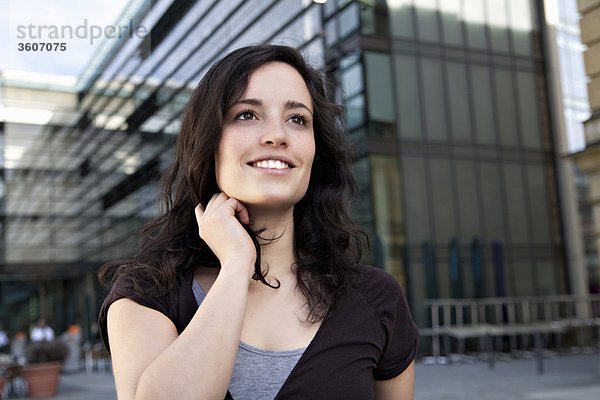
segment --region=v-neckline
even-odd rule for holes
[[[277,400],[282,393],[285,394],[285,389],[289,386],[288,382],[293,379],[294,376],[303,363],[303,361],[307,358],[307,354],[311,353],[316,346],[315,343],[316,341],[318,345],[318,340],[322,334],[324,327],[328,326],[328,322],[330,315],[329,311],[326,316],[325,316],[315,334],[302,355],[285,380],[273,400]]]
[[[330,312],[328,312],[322,321],[319,327],[315,333],[313,337],[305,349],[303,353],[284,381],[279,390],[273,400],[277,400],[282,393],[284,394],[290,380],[292,380],[298,369],[302,366],[303,362],[307,357],[307,354],[312,352],[315,346],[316,341],[318,344],[318,340],[322,334],[324,327],[328,326],[328,321],[330,318]],[[196,297],[193,292],[194,292],[194,284],[198,286],[203,294],[206,295],[206,294],[200,284],[196,280],[194,274],[192,274],[192,284],[190,288],[192,292],[192,296],[196,302]],[[227,400],[227,394],[231,399],[235,400],[231,394],[228,389],[226,397]]]

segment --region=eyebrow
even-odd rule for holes
[[[301,102],[293,100],[287,100],[284,104],[284,109],[293,109],[304,108],[312,115],[313,113],[308,106]],[[239,104],[245,104],[255,106],[263,106],[263,101],[259,99],[253,98],[248,98],[246,99],[242,99],[234,103],[234,105]]]

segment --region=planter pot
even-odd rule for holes
[[[59,381],[62,364],[61,362],[46,362],[27,365],[22,370],[22,375],[28,385],[29,396],[33,398],[44,397],[52,397],[56,395]]]

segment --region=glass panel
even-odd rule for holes
[[[549,197],[546,187],[544,166],[539,165],[526,165],[527,181],[527,190],[529,197],[530,210],[531,214],[533,241],[537,244],[547,244],[551,243],[550,224],[550,214],[548,208]]]
[[[340,30],[340,38],[343,38],[358,28],[360,24],[360,16],[358,6],[357,4],[353,4],[341,12],[339,16]]]
[[[306,60],[315,68],[321,70],[324,64],[324,45],[322,39],[318,39],[312,41],[302,52]]]
[[[500,131],[500,143],[504,145],[510,145],[514,146],[518,145],[518,128],[515,113],[515,105],[516,101],[513,90],[513,86],[510,71],[498,69],[494,69],[494,73],[496,94],[496,106]]]
[[[436,0],[418,0],[415,5],[416,7],[417,29],[419,39],[423,40],[436,42],[439,41],[438,14]]]
[[[440,10],[442,22],[443,36],[444,42],[451,45],[463,46],[462,32],[462,28],[460,16],[460,0],[444,0],[440,2]]]
[[[508,52],[509,51],[507,6],[505,0],[487,0],[487,13],[488,25],[490,33],[491,42],[491,46],[494,51]]]
[[[392,90],[393,84],[390,60],[389,56],[385,54],[370,52],[365,52],[364,56],[367,75],[367,93],[369,116],[371,120],[386,122],[395,122],[395,104]]]
[[[364,87],[363,83],[362,64],[359,62],[341,72],[341,79],[342,89],[345,97],[351,97],[356,94],[362,91]]]
[[[406,156],[401,158],[402,168],[401,168],[406,196],[404,196],[406,203],[406,231],[409,236],[407,240],[412,243],[419,243],[426,240],[431,240],[430,223],[427,199],[431,198],[427,188],[427,180],[424,159]]]
[[[386,33],[380,25],[378,26],[377,19],[374,6],[363,4],[360,9],[361,15],[361,33],[365,34]]]
[[[517,74],[517,85],[519,105],[522,143],[526,147],[541,148],[541,134],[540,130],[538,105],[537,92],[535,84],[535,75],[530,72],[525,72],[519,71]]]
[[[532,263],[525,261],[514,261],[511,268],[512,272],[511,276],[512,290],[510,294],[512,296],[525,296],[535,294],[535,290],[534,286],[535,278],[533,271],[533,267]]]
[[[401,37],[410,38],[414,37],[413,28],[413,11],[412,0],[387,0],[388,7],[389,11],[390,25],[392,35],[396,37]]]
[[[515,53],[523,55],[532,55],[532,17],[531,2],[526,0],[508,0],[511,33],[513,42],[513,48]],[[575,4],[575,2],[563,2],[559,1],[558,3],[571,3]]]
[[[430,159],[431,189],[431,197],[436,200],[433,203],[433,219],[435,230],[435,238],[437,243],[448,243],[457,233],[456,227],[454,201],[451,175],[450,162],[446,159]]]
[[[363,157],[352,163],[352,172],[357,184],[358,192],[352,204],[352,215],[357,224],[366,230],[371,234],[373,233],[373,218],[372,213],[370,177],[369,164],[367,157]]]
[[[557,286],[556,279],[556,271],[554,263],[551,261],[547,262],[538,262],[536,268],[536,279],[537,283],[538,291],[537,295],[554,295],[561,292],[560,288]]]
[[[485,26],[485,10],[483,0],[463,0],[463,19],[466,26],[467,34],[468,46],[473,48],[482,49],[487,48]]]
[[[469,108],[469,100],[467,82],[466,69],[464,64],[450,62],[446,64],[447,68],[448,92],[448,97],[447,101],[449,105],[452,131],[452,137],[454,141],[472,142],[471,134]]]
[[[504,176],[504,195],[508,204],[507,211],[509,234],[508,242],[515,244],[526,244],[529,242],[528,233],[528,219],[526,197],[521,166],[516,164],[503,164]]]
[[[331,46],[337,42],[338,40],[337,19],[333,18],[326,23],[325,28],[326,33],[325,38],[326,44],[327,46]]]
[[[460,220],[460,236],[462,240],[470,240],[477,236],[481,236],[481,226],[479,214],[479,199],[477,187],[476,164],[472,161],[455,160],[455,165],[456,169],[455,173],[457,189],[456,189]]]
[[[479,164],[480,174],[480,179],[482,202],[484,221],[484,230],[486,238],[486,242],[491,242],[495,240],[504,241],[504,228],[503,205],[502,185],[497,164],[484,162]]]
[[[381,256],[383,264],[379,265],[395,276],[405,281],[401,250],[404,240],[404,234],[402,212],[402,199],[400,191],[400,173],[396,157],[371,156],[371,175],[374,205],[375,220],[377,243],[381,251]]]
[[[488,68],[473,65],[471,68],[471,76],[472,82],[471,86],[473,91],[473,104],[475,116],[475,120],[476,138],[477,142],[485,144],[492,144],[496,143],[495,129],[494,124],[494,114],[493,110],[490,73]]]
[[[344,106],[346,110],[346,125],[347,129],[351,129],[356,127],[360,125],[364,122],[364,118],[365,104],[364,96],[362,94],[356,96],[349,100],[345,102]]]
[[[396,78],[398,87],[397,93],[398,105],[398,113],[401,137],[406,138],[422,138],[421,117],[419,102],[419,91],[418,87],[416,58],[412,56],[396,54],[395,57]]]
[[[446,125],[447,127],[446,117],[442,73],[441,62],[438,60],[423,58],[421,66],[422,70],[422,82],[426,120],[427,138],[431,140],[447,140]]]
[[[327,17],[334,13],[337,9],[337,5],[335,1],[327,1],[321,6],[324,7],[324,13],[325,17]]]

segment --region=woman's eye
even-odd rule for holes
[[[255,114],[251,111],[243,111],[236,116],[235,119],[240,120],[249,120],[256,119],[256,118]]]
[[[293,123],[301,125],[305,125],[306,123],[306,119],[303,117],[299,115],[295,115],[297,116],[292,116],[289,120]]]

